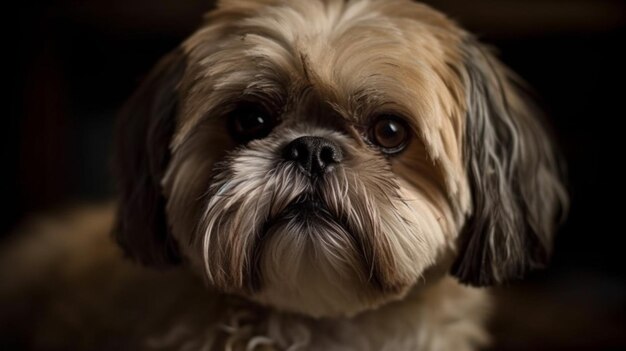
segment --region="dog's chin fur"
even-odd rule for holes
[[[544,125],[510,73],[475,39],[434,9],[406,0],[228,0],[207,15],[205,24],[161,62],[125,107],[119,122],[116,161],[120,190],[115,236],[126,255],[152,268],[179,265],[203,278],[211,299],[220,302],[194,314],[192,306],[185,306],[170,324],[192,325],[193,335],[175,331],[177,343],[250,350],[262,344],[271,349],[352,350],[470,350],[485,340],[481,325],[486,307],[483,291],[457,283],[482,287],[521,277],[529,270],[544,265],[549,256],[556,222],[567,206],[557,154]],[[285,156],[285,147],[300,137],[322,138],[342,155],[316,177]],[[232,117],[242,105],[267,110],[276,124],[256,139],[243,141],[233,133]],[[407,127],[408,142],[402,151],[389,156],[372,139],[372,123],[387,115]],[[256,317],[242,328],[239,305]],[[204,315],[190,322],[186,317],[213,312],[216,317],[208,321]],[[232,331],[229,337],[214,337],[226,330]]]

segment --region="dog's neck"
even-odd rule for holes
[[[240,350],[440,350],[472,350],[487,343],[488,338],[483,326],[489,310],[489,302],[485,291],[460,285],[457,281],[449,277],[443,277],[434,282],[415,287],[402,299],[351,317],[314,318],[273,310],[233,296],[219,295],[211,310],[202,321],[178,322],[168,331],[150,339],[149,344],[155,347],[171,348],[174,342],[186,347],[210,347],[217,350],[227,349]],[[184,337],[176,338],[184,324],[190,326]]]

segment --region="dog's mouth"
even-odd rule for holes
[[[311,195],[301,195],[289,204],[278,216],[279,218],[284,217],[288,217],[299,216],[306,217],[314,215],[326,214],[330,216],[330,213],[325,205],[318,197]]]
[[[337,223],[342,227],[347,230],[348,228],[338,216],[332,213],[322,200],[316,194],[302,194],[296,198],[274,217],[267,220],[263,229],[263,236],[273,227],[286,221],[300,223],[304,225],[308,225],[313,223],[317,220],[330,221]]]
[[[297,197],[275,216],[267,220],[260,231],[259,240],[256,241],[254,251],[253,258],[255,273],[251,277],[249,284],[250,291],[257,291],[260,287],[260,264],[261,254],[265,243],[276,232],[276,228],[287,226],[294,228],[294,232],[289,233],[297,236],[298,227],[316,228],[323,224],[331,224],[338,227],[355,241],[355,238],[347,222],[341,219],[341,216],[333,214],[321,199],[316,194],[303,194]],[[314,229],[305,231],[314,234],[318,232]]]

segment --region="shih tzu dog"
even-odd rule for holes
[[[278,350],[472,350],[485,345],[488,339],[483,325],[489,311],[489,299],[483,287],[522,277],[528,270],[543,266],[550,253],[554,228],[567,203],[559,163],[546,129],[514,76],[473,37],[444,16],[427,6],[404,0],[224,0],[207,17],[203,26],[160,62],[123,111],[118,127],[116,165],[121,193],[113,232],[124,253],[142,266],[125,259],[106,239],[109,209],[81,211],[80,217],[60,222],[45,251],[32,241],[11,259],[37,256],[38,268],[30,268],[30,274],[46,274],[45,303],[36,306],[37,323],[31,324],[29,345],[76,349]],[[24,278],[29,262],[12,274]]]

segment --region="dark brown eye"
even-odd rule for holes
[[[272,130],[275,124],[275,122],[271,115],[261,106],[253,104],[249,104],[245,103],[235,108],[229,115],[229,129],[232,136],[236,141],[243,143],[256,139],[259,139],[267,136]]]
[[[391,115],[383,115],[375,120],[370,133],[370,139],[372,143],[380,147],[381,151],[387,154],[395,154],[403,150],[408,143],[409,137],[409,131],[405,122],[398,117]]]

